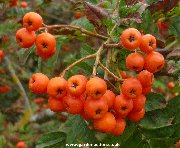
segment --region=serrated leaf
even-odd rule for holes
[[[94,131],[89,129],[85,121],[78,115],[71,115],[73,116],[69,116],[67,121],[66,122],[67,132],[67,136],[66,143],[70,144],[75,143],[89,143],[94,144],[92,143],[97,143],[97,140],[95,136],[95,132]]]
[[[49,133],[40,137],[37,143],[36,148],[53,148],[51,147],[55,148],[58,147],[56,148],[60,147],[58,148],[65,147],[66,134],[62,132],[52,132],[50,133]]]
[[[152,139],[151,138],[150,143],[152,147],[153,148],[162,148],[163,145],[163,148],[168,148],[172,147],[177,140],[170,138],[160,138],[158,139]]]
[[[154,93],[151,93],[147,95],[146,98],[147,99],[146,102],[145,108],[146,112],[151,111],[158,109],[164,108],[166,106],[166,102],[164,97],[162,95]]]

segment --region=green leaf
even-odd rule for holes
[[[174,140],[176,139],[168,138],[162,138],[158,139],[151,139],[150,142],[152,148],[162,148],[163,145],[163,148],[169,148],[173,146],[176,141]]]
[[[177,17],[173,17],[171,20],[170,25],[170,32],[174,35],[178,37],[180,37],[180,17],[179,16],[175,16]]]
[[[36,148],[53,148],[51,147],[55,148],[58,147],[56,148],[66,147],[64,146],[66,138],[66,134],[62,132],[52,132],[50,133],[49,133],[40,137],[37,143]]]
[[[71,115],[67,118],[69,119],[66,121],[67,132],[67,136],[66,143],[70,144],[74,143],[72,144],[83,143],[88,143],[92,144],[97,143],[97,140],[95,136],[95,132],[93,130],[89,129],[85,121],[78,115]]]
[[[166,106],[166,102],[164,97],[162,95],[154,93],[151,93],[147,95],[146,98],[147,99],[145,107],[146,112],[151,111],[158,109],[164,108]]]

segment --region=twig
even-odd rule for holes
[[[104,47],[107,48],[121,48],[121,47],[120,43],[116,43],[118,44],[104,44]]]
[[[109,67],[111,55],[111,50],[108,50],[106,62],[106,67],[108,70]],[[105,80],[108,79],[108,72],[106,71],[105,70],[104,77]]]
[[[7,63],[8,68],[12,77],[14,81],[18,86],[20,88],[21,94],[23,97],[25,101],[25,103],[31,114],[32,116],[32,111],[29,100],[25,91],[21,83],[14,70],[12,66],[10,61],[6,55],[5,58],[4,57],[6,63]]]
[[[99,62],[98,65],[109,74],[118,81],[124,81],[118,77],[107,68]]]
[[[94,32],[89,31],[80,27],[75,26],[71,25],[67,25],[65,24],[63,25],[45,25],[45,27],[40,28],[40,30],[45,29],[49,29],[64,28],[70,28],[78,30],[87,35],[99,38],[105,40],[109,37],[104,36]]]
[[[87,59],[94,58],[96,57],[96,54],[93,54],[89,55],[78,60],[70,65],[65,69],[63,71],[60,75],[62,77],[64,77],[65,73],[68,71],[81,62]]]

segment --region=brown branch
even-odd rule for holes
[[[109,74],[118,81],[123,81],[123,79],[121,79],[113,73],[107,68],[99,62],[98,65]]]
[[[64,77],[65,73],[68,71],[81,62],[87,59],[94,58],[96,57],[96,54],[93,54],[89,55],[78,60],[70,65],[65,69],[63,71],[60,75],[62,77]]]
[[[101,39],[105,40],[109,37],[104,36],[94,32],[89,31],[80,27],[69,25],[64,24],[62,25],[44,25],[44,27],[40,28],[40,30],[49,29],[65,28],[69,28],[74,29],[81,31],[81,33],[83,33],[90,36],[96,37]]]
[[[123,47],[119,44],[121,43],[115,43],[117,44],[104,44],[104,48],[120,48]]]

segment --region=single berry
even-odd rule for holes
[[[108,90],[106,92],[101,98],[105,100],[106,102],[107,100],[108,107],[109,109],[113,107],[115,99],[115,95],[112,91]]]
[[[110,132],[114,135],[122,135],[125,129],[126,125],[126,121],[124,119],[118,118],[120,119],[116,119],[116,123],[115,128]]]
[[[140,82],[143,87],[145,87],[152,86],[152,85],[154,82],[154,77],[153,73],[150,72],[146,70],[141,71],[138,75],[137,78]]]
[[[65,111],[64,104],[63,106],[63,101],[62,100],[51,97],[48,99],[48,107],[49,107],[51,111],[56,112],[61,112]]]
[[[143,107],[143,109],[137,112],[133,112],[133,111],[128,114],[128,117],[131,121],[136,122],[140,121],[144,116],[145,114],[145,110]]]
[[[139,95],[135,98],[131,99],[133,100],[133,107],[132,111],[135,112],[142,110],[145,106],[146,101],[146,97],[143,95],[141,94]]]

